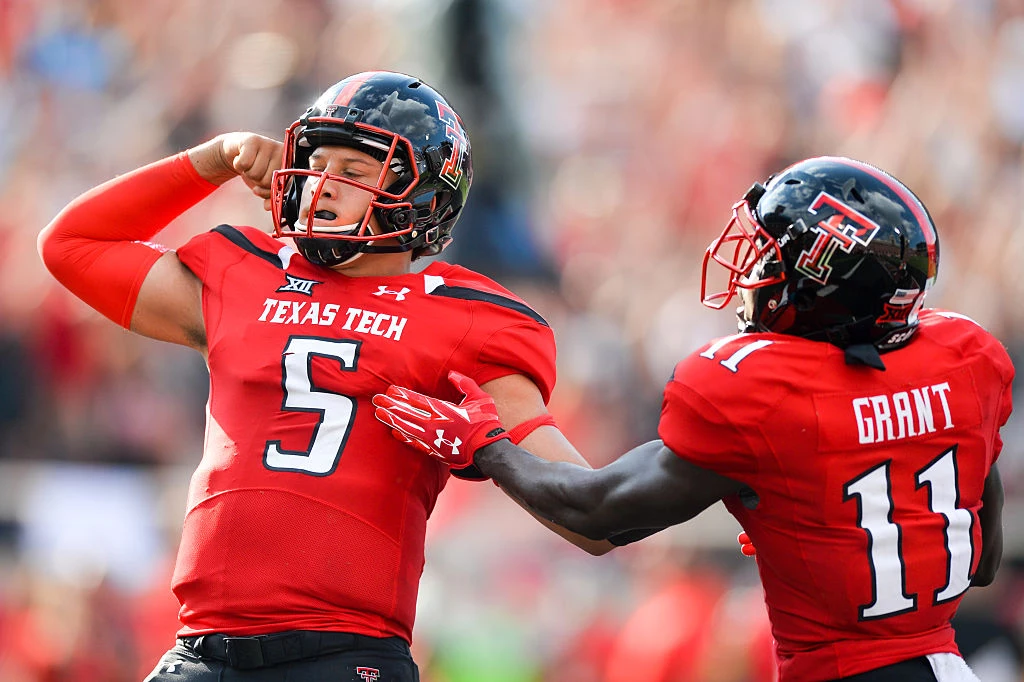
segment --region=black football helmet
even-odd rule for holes
[[[413,250],[413,257],[439,254],[451,239],[451,233],[467,199],[472,180],[471,146],[459,116],[443,97],[419,79],[399,73],[377,71],[355,74],[331,86],[286,132],[282,169],[273,173],[272,208],[276,237],[293,237],[298,251],[311,262],[328,267],[344,263],[359,253],[392,253]],[[360,224],[333,231],[298,222],[303,185],[312,177],[318,183],[308,215],[313,216],[326,179],[351,185],[373,194]],[[313,150],[320,145],[348,146],[369,154],[385,164],[375,187],[346,177],[310,170],[309,159]],[[399,178],[388,186],[384,186],[387,168],[396,172]],[[373,234],[368,224],[374,216],[381,232]],[[390,239],[398,241],[387,245],[380,242]]]
[[[708,246],[703,263],[702,297],[704,305],[721,310],[738,292],[745,306],[739,311],[741,331],[770,331],[826,341],[843,348],[871,346],[880,353],[908,343],[917,327],[917,314],[938,273],[939,247],[936,229],[923,203],[900,181],[871,165],[843,157],[817,157],[798,162],[762,183],[755,184],[733,208],[733,217],[721,235]],[[709,264],[724,265],[728,279],[723,290],[709,294]]]

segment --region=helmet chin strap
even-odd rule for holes
[[[348,259],[336,264],[328,267],[336,267],[350,264],[364,255],[364,252],[358,252],[349,257]]]
[[[350,264],[364,255],[363,251],[358,251],[337,262],[326,262],[319,256],[314,258],[312,250],[306,248],[302,240],[312,240],[329,241],[329,238],[319,238],[315,237],[296,237],[296,246],[298,251],[308,260],[321,266],[333,268]],[[353,223],[348,225],[332,226],[317,226],[313,232],[314,236],[317,232],[327,234],[348,234],[357,231],[362,223]],[[295,228],[309,234],[308,224],[296,221]],[[347,243],[338,239],[338,245]]]
[[[334,226],[316,226],[313,231],[314,236],[316,232],[335,234],[345,234],[355,232],[362,224],[358,222],[353,224]],[[303,231],[309,234],[309,228],[307,223],[296,221],[295,224],[296,229]]]

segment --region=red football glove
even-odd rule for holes
[[[756,549],[749,536],[746,532],[742,532],[737,536],[737,540],[740,546],[741,553],[747,556],[756,556]]]
[[[501,425],[494,402],[472,379],[452,370],[448,375],[449,381],[465,395],[458,405],[393,385],[383,394],[373,396],[376,418],[391,428],[394,437],[422,452],[438,458],[455,470],[471,466],[475,452],[486,445],[508,437]]]

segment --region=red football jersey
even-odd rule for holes
[[[755,544],[783,682],[840,678],[928,653],[957,652],[950,622],[981,556],[981,532],[977,515],[986,477],[1002,446],[998,431],[1010,416],[1013,367],[1003,346],[974,322],[953,313],[930,310],[922,312],[916,338],[906,347],[883,355],[886,371],[846,364],[843,351],[829,344],[778,334],[741,334],[714,341],[680,363],[666,388],[659,431],[666,445],[685,459],[751,486],[759,501],[735,495],[724,502]]]
[[[547,401],[555,380],[555,347],[552,331],[538,314],[496,282],[458,266],[435,261],[422,272],[390,277],[351,277],[311,264],[282,243],[255,228],[222,226],[194,238],[176,252],[183,263],[200,278],[209,352],[210,391],[204,456],[192,479],[173,583],[185,635],[212,633],[257,634],[292,629],[333,630],[410,639],[424,557],[425,524],[448,477],[446,466],[399,443],[374,416],[371,398],[393,383],[458,402],[461,397],[446,378],[452,368],[482,383],[517,372],[533,379]]]

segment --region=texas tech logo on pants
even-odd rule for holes
[[[356,667],[356,674],[366,682],[376,682],[380,675],[379,669],[362,666]]]

